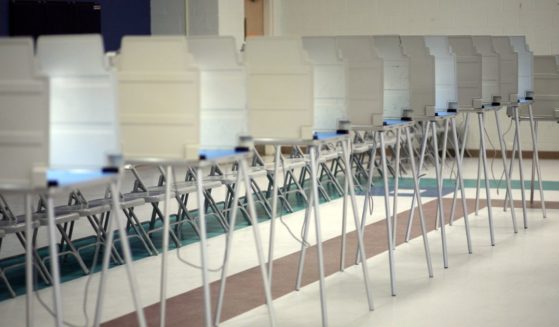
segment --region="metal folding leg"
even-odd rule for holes
[[[395,250],[396,242],[397,219],[398,213],[397,215],[398,205],[399,180],[400,170],[400,150],[401,146],[400,142],[401,138],[401,129],[397,129],[396,134],[395,157],[395,162],[394,187],[394,194],[392,216],[392,221],[393,219],[392,226],[393,226],[392,231],[393,232],[392,239],[392,245]]]
[[[389,261],[391,292],[392,296],[396,295],[395,275],[394,256],[394,247],[392,235],[392,227],[393,229],[390,209],[388,173],[386,157],[386,152],[384,136],[384,132],[382,130],[379,134],[380,140],[381,162],[383,173],[385,210],[387,227],[387,240]],[[361,257],[361,261],[365,261],[366,258]]]
[[[102,269],[100,273],[100,278],[94,323],[94,327],[99,327],[101,323],[103,302],[106,286],[106,279],[114,236],[114,232],[112,231],[113,221],[116,221],[118,231],[121,236],[121,240],[120,244],[124,254],[125,266],[138,321],[139,327],[146,327],[146,320],[140,298],[138,292],[138,285],[134,271],[132,257],[130,248],[128,238],[122,235],[126,235],[126,231],[121,221],[119,200],[120,178],[116,185],[113,181],[110,188],[111,190],[112,204],[114,214],[109,216],[107,227],[107,235],[106,246],[104,250]]]
[[[437,134],[436,121],[431,121],[432,131],[433,145],[435,153],[434,156],[436,174],[438,195],[438,219],[440,224],[440,228],[442,244],[443,260],[444,268],[448,268],[448,254],[447,247],[445,222],[443,204],[443,199],[442,188],[443,184],[442,179],[442,167],[440,166],[438,154],[438,147]]]
[[[51,258],[50,262],[52,279],[53,283],[52,287],[53,293],[53,299],[55,318],[57,327],[62,327],[64,319],[63,313],[60,283],[60,271],[58,257],[58,251],[56,241],[54,206],[52,196],[49,191],[47,195],[47,217],[48,221],[47,228],[48,232],[49,254]]]
[[[164,204],[163,229],[161,269],[160,290],[160,327],[166,327],[166,303],[167,295],[166,297],[167,285],[167,259],[169,247],[170,217],[170,209],[169,207],[171,199],[171,186],[174,182],[172,167],[168,165],[165,170],[165,191]],[[203,208],[199,208],[200,215],[203,215]]]
[[[281,159],[281,146],[277,145],[273,147],[275,151],[274,156],[274,170],[273,183],[272,206],[272,212],[270,224],[269,249],[268,247],[268,276],[270,285],[272,285],[273,267],[273,255],[275,243],[275,221],[277,217],[277,211],[279,192],[279,167]]]
[[[457,173],[457,186],[459,186],[461,192],[461,196],[465,228],[467,243],[468,252],[471,254],[472,252],[472,248],[470,230],[469,219],[469,215],[467,207],[466,197],[463,178],[462,169],[462,159],[458,152],[455,156]],[[454,143],[456,151],[460,148],[457,133],[456,119],[454,117],[449,120],[452,126],[452,131]]]
[[[420,176],[423,168],[424,161],[427,144],[429,136],[430,127],[431,125],[427,122],[425,125],[424,135],[421,146],[420,152],[420,156],[418,165],[417,170],[415,173],[416,176]],[[416,199],[417,198],[413,197],[411,206],[410,211],[408,217],[408,222],[406,234],[405,239],[406,242],[409,242],[411,234],[411,229],[415,213]]]
[[[317,146],[313,145],[309,146],[311,179],[311,186],[308,205],[305,214],[302,250],[300,254],[297,278],[296,281],[296,289],[299,290],[300,288],[302,272],[304,265],[304,260],[306,252],[306,248],[305,243],[307,238],[310,222],[311,212],[313,213],[315,220],[316,241],[318,261],[321,307],[322,325],[327,326],[328,325],[325,283],[325,278],[323,254],[322,244],[321,225],[319,203],[318,175],[317,171],[318,169]]]
[[[359,223],[358,210],[356,200],[354,182],[353,184],[352,174],[350,152],[350,138],[346,141],[342,142],[342,148],[345,164],[345,179],[347,180],[348,186],[355,226],[357,232],[359,252],[362,259],[361,262],[363,272],[363,276],[365,285],[369,308],[372,312],[374,308],[373,300],[368,271],[366,263],[366,257],[363,238],[363,230],[361,230]]]
[[[412,177],[414,184],[414,197],[417,201],[420,221],[420,225],[423,241],[429,278],[433,277],[432,261],[431,258],[430,249],[424,217],[423,209],[421,199],[419,184],[419,180],[416,172],[415,161],[413,152],[412,141],[409,130],[409,127],[406,127],[405,130],[406,137],[410,158]]]
[[[518,107],[514,106],[513,109],[513,117],[515,125],[515,133],[510,166],[508,174],[510,176],[512,176],[513,169],[513,165],[516,156],[516,152],[518,152],[518,162],[520,179],[521,195],[521,199],[523,214],[523,218],[524,228],[527,229],[528,227],[527,211],[526,204],[525,185],[524,172],[523,168],[522,149],[520,139],[520,123],[518,115]],[[507,199],[512,195],[507,192],[506,197]],[[508,205],[507,201],[505,201],[505,210]],[[511,206],[511,211],[513,208]]]
[[[33,242],[29,238],[25,244],[25,257],[26,301],[26,318],[27,326],[30,327],[34,326],[33,313]],[[32,234],[32,194],[25,194],[25,224],[26,228],[25,232],[28,237]]]
[[[489,178],[489,171],[487,165],[487,159],[485,139],[484,128],[484,113],[482,112],[477,113],[478,117],[479,130],[480,136],[480,153],[483,166],[486,194],[488,215],[490,235],[491,245],[494,246],[495,244],[494,229],[492,211],[492,206],[490,189]]]
[[[457,139],[455,145],[458,152],[456,156],[457,158],[457,166],[459,158],[460,163],[463,163],[464,155],[467,144],[468,133],[469,127],[470,114],[465,112],[464,133],[462,139],[462,145],[461,149]],[[460,185],[456,182],[455,187],[453,194],[453,198],[451,206],[450,219],[450,225],[454,222],[457,197],[458,192]],[[462,188],[462,197],[465,198],[464,190]],[[456,125],[456,121],[454,119],[454,129],[457,129]],[[464,199],[463,204],[466,203]],[[464,206],[464,210],[466,210]]]
[[[539,161],[539,156],[537,142],[537,122],[534,121],[532,106],[531,103],[528,107],[529,112],[530,128],[532,138],[533,152],[533,160],[535,160],[535,165],[533,161],[531,165],[535,166],[538,177],[538,183],[540,195],[541,207],[544,219],[547,215],[545,204],[545,201],[543,189],[541,169]],[[532,182],[532,186],[534,182],[534,178],[532,176]],[[533,194],[530,201],[533,202]]]
[[[516,216],[512,194],[511,178],[508,171],[507,167],[506,150],[506,146],[502,136],[500,122],[497,109],[494,112],[495,116],[496,124],[498,135],[501,151],[501,155],[505,174],[507,194],[509,195],[508,197],[511,208],[511,214],[513,226],[514,233],[518,232]]]
[[[318,173],[317,175],[318,165],[317,154],[318,150],[316,146],[310,146],[311,176],[312,181],[311,186],[313,189],[312,193],[313,199],[316,235],[319,276],[321,306],[322,326],[328,326],[328,319],[326,299],[326,290],[325,279],[324,264],[322,243],[320,210],[319,205],[320,205],[318,197]]]

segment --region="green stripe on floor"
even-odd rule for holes
[[[427,188],[436,188],[436,178],[422,178],[420,181],[420,188],[426,189]],[[550,191],[559,191],[559,181],[543,181],[543,189]],[[407,177],[405,178],[400,178],[399,186],[400,188],[411,189],[413,188],[413,179]],[[490,180],[489,183],[491,188],[496,189],[498,185],[500,189],[505,189],[506,185],[504,180],[500,182],[496,180]],[[464,184],[466,188],[476,188],[477,180],[475,179],[465,179]],[[444,179],[443,184],[443,188],[451,188],[455,186],[455,179]],[[521,185],[520,180],[512,180],[511,185],[513,189],[520,189]],[[374,182],[375,186],[382,185],[382,179],[379,179]],[[525,188],[530,189],[530,181],[525,181]],[[393,187],[394,182],[393,178],[390,178],[389,183]],[[482,179],[480,187],[485,188],[485,183]],[[536,183],[534,188],[538,189],[538,184]]]

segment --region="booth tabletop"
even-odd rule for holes
[[[346,134],[334,132],[315,132],[313,139],[293,139],[271,138],[255,138],[253,143],[260,145],[277,145],[308,146],[312,146],[329,143],[346,140],[350,137],[349,134]]]
[[[243,151],[236,149],[205,149],[199,151],[199,159],[165,158],[147,157],[143,158],[137,157],[125,158],[125,164],[132,165],[152,165],[171,166],[185,166],[193,168],[210,166],[217,163],[232,162],[246,157],[251,153],[248,151]]]
[[[393,119],[389,120],[385,120],[383,126],[375,125],[351,125],[351,130],[356,131],[377,131],[381,132],[396,129],[408,127],[414,125],[417,121],[408,121]]]
[[[456,117],[458,113],[459,112],[446,112],[442,111],[440,112],[436,112],[436,116],[413,116],[413,120],[418,121],[439,121],[452,117]]]

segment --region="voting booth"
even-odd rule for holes
[[[482,65],[482,101],[484,105],[500,105],[500,85],[499,56],[495,50],[491,36],[473,36],[472,39],[475,49],[481,55]]]
[[[372,125],[370,124],[382,125],[383,117],[384,78],[383,74],[384,68],[383,62],[374,46],[374,39],[370,36],[337,36],[336,39],[337,50],[344,59],[347,64],[347,70],[346,81],[347,88],[346,92],[347,118],[352,124],[361,125]]]
[[[492,40],[494,48],[499,57],[499,84],[500,88],[501,104],[507,104],[512,102],[516,103],[518,98],[518,56],[513,47],[510,38],[506,36],[501,36],[497,37],[492,37]]]
[[[534,93],[533,116],[540,118],[559,119],[559,56],[534,56]]]
[[[405,54],[409,59],[409,73],[410,95],[410,107],[413,111],[413,115],[422,116],[434,116],[436,113],[435,104],[436,106],[436,66],[435,57],[431,54],[426,42],[425,37],[421,36],[401,36],[401,43]]]
[[[115,90],[114,75],[105,65],[103,41],[100,35],[42,36],[37,41],[37,57],[41,73],[50,80],[50,167],[57,169],[93,169],[108,166],[108,156],[120,154]]]
[[[200,148],[200,86],[199,71],[188,50],[186,37],[178,36],[127,36],[122,39],[122,44],[118,62],[117,86],[122,148],[124,156],[129,158],[198,159]]]
[[[247,69],[247,99],[250,134],[256,138],[296,139],[311,139],[313,135],[314,112],[313,77],[313,66],[303,48],[301,37],[255,37],[247,39],[245,47],[245,62]]]
[[[239,144],[239,136],[248,135],[246,101],[246,72],[237,52],[234,37],[204,36],[193,36],[188,38],[188,48],[200,70],[200,82],[201,148],[206,149],[222,149],[233,148]]]
[[[482,60],[481,56],[474,47],[473,41],[470,36],[449,36],[448,39],[451,49],[455,56],[456,62],[456,73],[457,93],[458,105],[459,109],[481,108],[482,96]]]
[[[384,65],[384,83],[383,110],[385,119],[401,119],[404,115],[404,110],[411,109],[410,104],[410,59],[404,54],[399,36],[374,36],[374,44],[376,49],[383,61]]]
[[[303,37],[303,46],[313,64],[314,78],[314,131],[332,131],[337,129],[339,120],[348,120],[346,111],[347,77],[348,66],[341,53],[338,51],[336,37],[330,36],[322,37]]]
[[[0,168],[0,183],[18,186],[46,186],[46,171],[49,161],[49,114],[48,81],[43,78],[39,77],[35,68],[33,42],[32,38],[0,38]]]
[[[435,111],[446,111],[449,109],[457,109],[455,107],[458,101],[457,88],[457,74],[456,59],[454,53],[453,53],[447,36],[426,36],[425,41],[428,48],[435,61]]]
[[[532,95],[534,88],[533,66],[534,62],[533,54],[530,50],[524,36],[512,36],[509,37],[513,48],[517,55],[517,60],[518,66],[517,71],[518,75],[517,79],[518,83],[517,87],[518,91],[518,95],[517,100],[533,100]]]

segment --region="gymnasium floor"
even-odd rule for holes
[[[513,233],[510,211],[503,212],[504,187],[499,193],[492,189],[496,247],[490,246],[486,207],[482,202],[478,217],[474,213],[475,188],[467,188],[473,249],[473,255],[467,252],[463,218],[446,227],[448,245],[449,269],[443,269],[440,232],[434,229],[435,202],[433,197],[424,196],[423,201],[429,225],[429,238],[435,278],[428,278],[421,237],[416,237],[408,243],[399,244],[395,251],[397,297],[391,297],[382,196],[374,196],[374,213],[369,217],[366,235],[367,263],[372,283],[375,310],[369,313],[362,278],[362,267],[354,265],[355,245],[349,241],[346,257],[346,270],[339,272],[339,240],[341,225],[342,199],[321,205],[323,236],[327,261],[326,293],[330,326],[559,326],[559,320],[559,186],[559,174],[555,168],[559,160],[542,160],[542,171],[546,185],[547,218],[543,220],[541,208],[528,208],[528,230],[522,229],[522,211],[518,203],[516,210],[519,232]],[[319,293],[314,252],[308,252],[303,287],[298,293],[294,291],[296,264],[301,246],[278,219],[274,269],[274,306],[279,326],[317,326],[321,325]],[[267,326],[267,312],[259,292],[261,283],[250,227],[235,231],[229,271],[232,276],[227,287],[223,326]],[[169,254],[168,322],[170,326],[197,326],[202,324],[201,278],[198,270],[184,264],[178,259],[176,249]],[[103,309],[103,318],[107,326],[135,326],[135,316],[130,314],[133,309],[124,267],[115,267],[109,271],[108,292]],[[158,321],[160,256],[145,258],[135,262],[141,295],[148,319],[154,326]],[[82,308],[87,276],[63,283],[65,320],[81,327],[86,324]],[[25,296],[0,302],[1,326],[24,326]],[[222,264],[224,238],[222,234],[209,240],[210,268],[217,268]],[[403,189],[399,200],[398,243],[403,242],[402,235],[411,201],[408,190]],[[91,325],[99,276],[91,278],[87,296],[87,311]],[[303,211],[283,216],[283,220],[296,236],[300,234]],[[197,243],[181,247],[180,252],[182,258],[194,263],[199,262],[199,247]],[[46,325],[52,317],[35,301],[35,320],[38,325]],[[465,178],[475,179],[477,160],[465,161]],[[258,224],[263,236],[266,250],[269,220]],[[44,289],[38,292],[47,305],[51,303],[51,289]],[[348,232],[354,229],[352,216],[348,215]],[[219,272],[210,272],[211,281],[219,280]],[[312,225],[308,243],[315,244]],[[519,189],[514,189],[515,200],[520,200]],[[364,198],[358,195],[358,207],[362,206]],[[448,199],[444,204],[446,212],[450,207]],[[432,167],[426,177],[434,177]],[[459,204],[457,218],[463,215]]]

